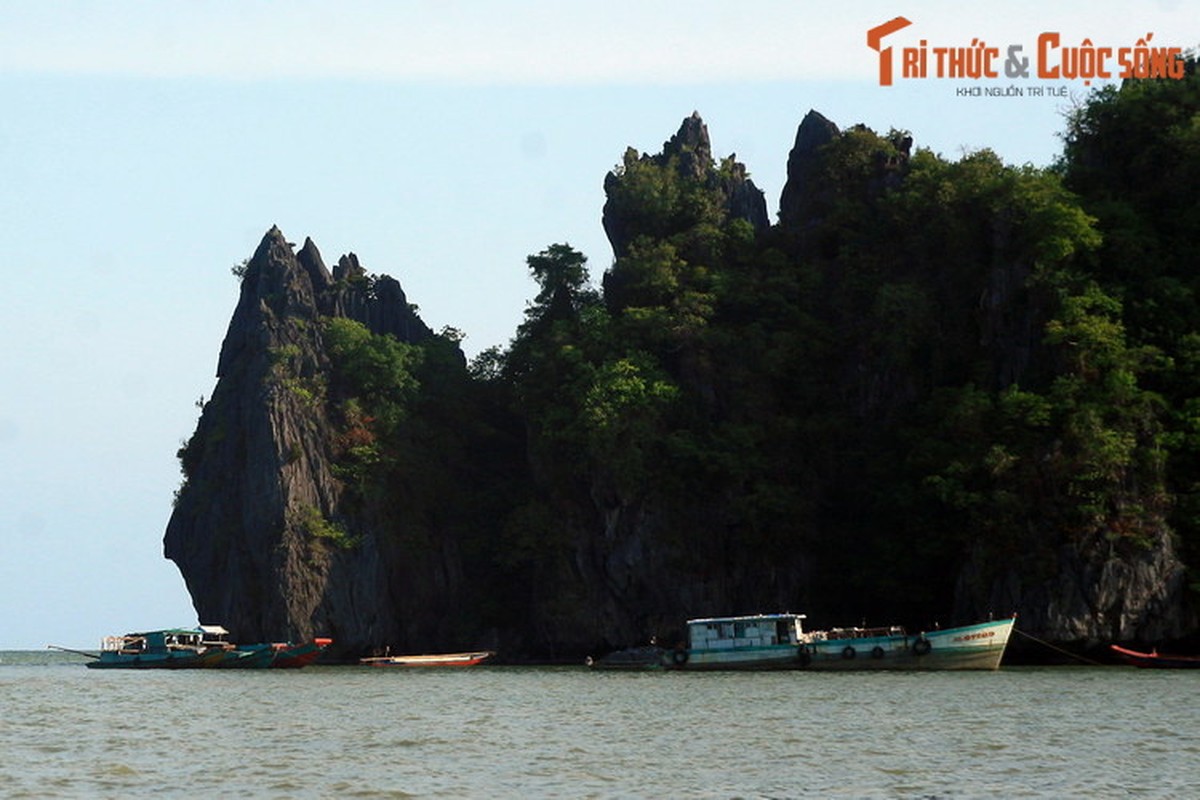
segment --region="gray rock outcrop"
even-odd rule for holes
[[[343,502],[346,486],[334,470],[338,430],[323,399],[329,366],[319,330],[321,315],[347,316],[408,342],[421,341],[432,333],[412,312],[397,281],[382,277],[371,286],[354,256],[343,257],[335,276],[330,275],[311,239],[296,254],[277,228],[270,229],[246,267],[239,300],[221,348],[213,397],[204,406],[196,431],[180,453],[186,478],[164,535],[164,554],[178,565],[201,621],[225,625],[240,641],[257,641],[331,636],[349,645],[399,640],[401,603],[394,583],[407,572],[391,568],[395,555],[386,543],[364,536],[351,548],[337,546],[337,534],[353,537],[361,522],[347,518]]]

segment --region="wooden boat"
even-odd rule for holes
[[[376,667],[457,667],[474,666],[490,658],[496,654],[492,651],[477,651],[457,653],[391,656],[369,657],[360,659],[360,664]]]
[[[960,627],[922,631],[912,635],[899,626],[871,628],[859,627],[806,632],[801,624],[806,615],[785,613],[688,620],[688,644],[669,652],[664,666],[682,670],[789,669],[824,671],[875,670],[997,670],[1016,619],[1012,618]]]
[[[334,641],[329,638],[316,638],[311,641],[299,644],[287,643],[280,643],[273,645],[276,649],[275,657],[270,666],[274,668],[301,668],[310,664],[318,658]]]
[[[189,629],[181,628],[134,633],[103,638],[98,657],[85,665],[90,668],[116,668],[137,669],[160,668],[179,669],[208,667],[224,659],[231,646],[222,639],[228,632],[218,626],[201,626]]]
[[[1156,649],[1146,653],[1132,650],[1115,645],[1110,645],[1113,652],[1126,663],[1141,668],[1177,669],[1200,668],[1200,656],[1167,655],[1159,654]]]
[[[311,641],[297,644],[289,642],[262,643],[245,645],[230,645],[220,654],[214,656],[204,665],[224,669],[302,668],[316,659],[334,640],[326,638],[318,638]]]

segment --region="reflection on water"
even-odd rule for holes
[[[1097,797],[1190,797],[1200,781],[1200,732],[1196,726],[1200,672],[1148,672],[1125,668],[1007,668],[995,673],[594,673],[581,668],[480,667],[456,670],[397,671],[352,667],[311,667],[301,671],[95,672],[82,668],[82,658],[60,654],[0,654],[0,786],[5,797],[148,796],[201,792],[272,797],[839,797],[852,798]]]

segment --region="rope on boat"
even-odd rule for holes
[[[1094,666],[1104,666],[1102,663],[1071,652],[1045,641],[1014,627],[1013,631],[1025,637],[1050,649],[1086,664]]]

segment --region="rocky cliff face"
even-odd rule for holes
[[[351,647],[401,640],[405,602],[395,592],[420,595],[422,582],[396,587],[408,570],[392,568],[397,554],[375,537],[362,536],[354,547],[340,547],[339,536],[356,537],[363,524],[344,508],[345,484],[335,474],[337,428],[324,401],[330,364],[320,336],[320,316],[346,316],[413,343],[433,334],[411,311],[397,282],[385,278],[369,287],[354,255],[343,258],[332,276],[311,240],[296,254],[277,228],[271,229],[246,267],[239,300],[220,352],[215,393],[205,405],[196,431],[180,453],[186,479],[165,533],[164,553],[179,566],[202,622],[225,624],[240,640],[263,640],[331,635]]]
[[[1065,541],[1034,558],[1019,558],[1002,565],[989,562],[979,547],[968,558],[957,580],[955,616],[960,619],[985,618],[992,613],[1018,613],[1021,628],[1045,639],[1087,647],[1102,647],[1112,642],[1160,642],[1185,638],[1196,631],[1198,620],[1186,600],[1186,568],[1176,555],[1171,532],[1162,528],[1148,546],[1132,550],[1094,544],[1086,550]]]

